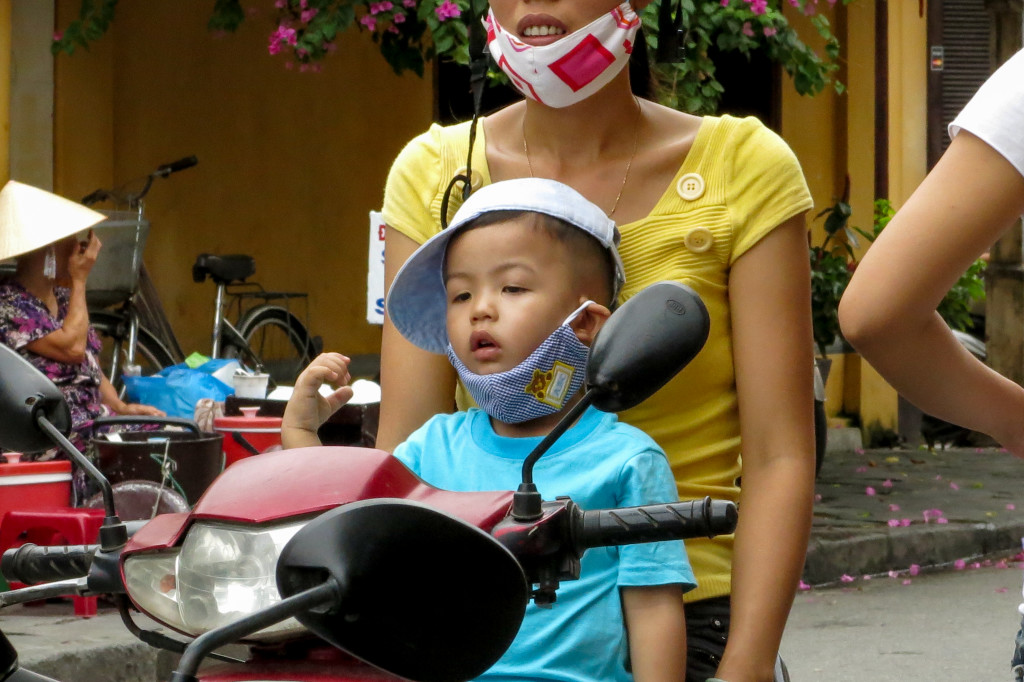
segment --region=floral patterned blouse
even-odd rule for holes
[[[88,332],[86,358],[80,363],[74,364],[57,361],[29,351],[26,346],[61,328],[68,310],[70,290],[63,287],[55,287],[58,304],[57,316],[53,316],[43,302],[13,279],[0,279],[0,341],[18,352],[59,387],[64,394],[70,408],[73,432],[80,438],[95,417],[111,413],[101,402],[100,387],[102,375],[98,360],[101,344],[99,337],[91,327]]]

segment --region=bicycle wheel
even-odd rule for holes
[[[90,323],[100,337],[102,344],[99,361],[101,367],[111,382],[120,393],[122,387],[121,372],[123,370],[125,345],[127,341],[127,325],[123,317],[115,313],[103,311],[90,311]],[[142,367],[142,375],[147,376],[175,363],[172,353],[146,328],[140,326],[138,333],[135,362]],[[115,357],[118,358],[116,371],[113,370]]]
[[[281,306],[260,305],[247,312],[239,324],[239,331],[249,348],[276,385],[292,385],[299,374],[318,352],[317,343],[297,316]],[[242,349],[230,349],[239,357],[246,357],[246,352]]]

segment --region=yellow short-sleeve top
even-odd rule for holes
[[[650,399],[619,416],[622,420],[648,432],[666,452],[674,472],[681,500],[710,496],[735,500],[740,493],[735,481],[740,473],[740,436],[727,288],[731,264],[781,222],[811,208],[812,201],[798,161],[786,143],[755,118],[704,117],[692,147],[670,184],[648,217],[619,226],[622,236],[620,251],[626,271],[626,284],[620,296],[620,303],[653,282],[672,279],[693,287],[706,304],[712,322],[708,342],[692,363]],[[440,211],[444,191],[451,178],[465,166],[468,143],[468,122],[448,127],[435,126],[409,143],[396,159],[387,182],[383,211],[386,225],[421,243],[440,230]],[[686,595],[687,602],[729,594],[733,536],[687,541],[687,549],[699,586]],[[472,167],[483,184],[489,183],[482,124],[478,127]],[[453,214],[461,199],[457,190],[450,199],[449,214]]]

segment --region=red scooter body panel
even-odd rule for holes
[[[190,514],[158,516],[134,535],[122,554],[122,559],[136,552],[158,550],[175,546],[190,523],[199,520],[260,524],[315,514],[350,502],[381,498],[401,498],[422,502],[488,531],[508,513],[513,495],[511,491],[477,492],[454,492],[437,489],[422,481],[400,462],[385,451],[366,448],[331,446],[278,451],[240,460],[223,472],[204,493]]]
[[[250,682],[254,680],[270,682],[274,681],[331,682],[402,682],[402,678],[387,673],[355,658],[340,650],[333,649],[318,649],[310,651],[303,660],[264,658],[257,658],[245,664],[227,664],[215,665],[203,671],[199,677],[202,682]]]

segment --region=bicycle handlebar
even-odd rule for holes
[[[190,168],[198,164],[198,159],[194,154],[174,161],[161,165],[154,171],[145,177],[145,186],[137,193],[126,193],[116,190],[97,189],[82,198],[81,203],[87,206],[92,205],[101,201],[110,200],[127,204],[134,207],[146,196],[155,178],[165,178],[171,174]]]

